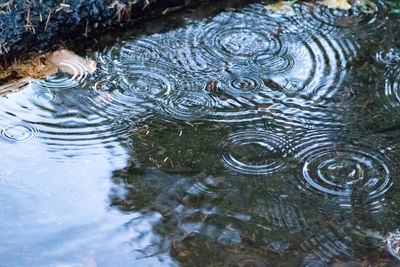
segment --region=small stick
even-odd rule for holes
[[[52,11],[49,7],[49,14],[47,18],[44,31],[46,31],[46,29],[47,29],[50,18],[51,18]]]

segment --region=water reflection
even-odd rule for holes
[[[398,122],[398,45],[390,37],[382,50],[378,45],[383,27],[391,28],[386,8],[382,2],[371,3],[368,11],[359,6],[346,10],[329,9],[319,3],[293,3],[293,14],[274,14],[264,2],[229,9],[204,19],[188,10],[185,17],[169,17],[149,25],[163,30],[135,33],[89,55],[98,62],[98,69],[90,76],[79,64],[68,64],[73,73],[58,73],[41,80],[31,80],[23,90],[0,99],[0,161],[4,167],[0,172],[0,221],[2,228],[1,260],[18,265],[85,264],[89,266],[114,265],[191,265],[322,266],[333,263],[377,265],[392,262],[385,236],[392,236],[399,224],[397,186],[399,149]]]

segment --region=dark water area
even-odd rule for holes
[[[33,80],[27,88],[0,99],[0,266],[352,266],[382,266],[398,264],[400,185],[400,41],[397,37],[399,18],[390,13],[386,4],[377,1],[367,11],[358,6],[347,10],[331,9],[316,3],[295,3],[289,13],[273,12],[264,1],[217,10],[208,7],[170,15],[108,40],[109,44],[86,55],[99,63],[94,75],[79,75],[80,65],[76,63],[77,76],[59,73],[44,80]]]

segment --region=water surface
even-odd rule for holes
[[[94,75],[71,75],[60,73],[42,80],[35,80],[24,90],[0,98],[0,200],[0,261],[9,265],[58,266],[196,266],[219,265],[268,266],[322,266],[331,264],[358,265],[397,264],[386,237],[399,229],[399,193],[400,119],[400,44],[393,33],[397,31],[398,17],[390,14],[384,3],[376,1],[367,10],[357,7],[347,10],[329,9],[317,3],[294,3],[292,12],[285,14],[272,12],[267,3],[260,2],[216,10],[190,10],[155,21],[118,37],[86,54],[99,63]]]

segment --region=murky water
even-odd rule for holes
[[[175,15],[145,25],[139,33],[134,31],[87,55],[99,63],[94,75],[71,75],[59,73],[44,80],[36,80],[23,90],[0,98],[0,227],[0,261],[7,266],[155,266],[159,265],[322,266],[335,263],[343,266],[397,264],[386,236],[396,234],[400,221],[399,207],[400,107],[400,43],[396,37],[398,17],[391,15],[383,2],[374,2],[368,11],[355,7],[347,11],[330,9],[316,3],[295,3],[291,14],[273,13],[263,1],[202,15],[200,10]]]

